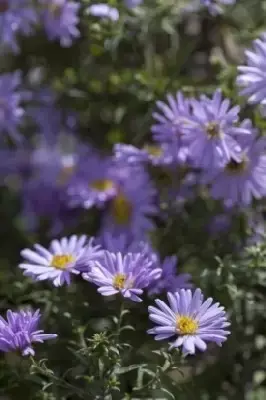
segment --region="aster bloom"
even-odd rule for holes
[[[102,232],[108,232],[114,236],[118,236],[122,234],[126,234],[132,239],[144,240],[148,233],[154,229],[154,224],[150,217],[156,215],[158,210],[155,201],[156,191],[146,171],[141,167],[130,166],[124,163],[119,163],[114,170],[114,174],[118,190],[116,196],[110,201],[103,217]]]
[[[266,144],[264,139],[257,140],[254,140],[253,143],[247,143],[245,147],[243,147],[240,161],[238,162],[231,158],[222,169],[215,170],[206,175],[206,181],[210,181],[210,193],[213,198],[218,199],[222,199],[227,207],[237,206],[247,206],[252,202],[253,198],[260,199],[266,195],[266,161],[265,146]]]
[[[43,24],[49,40],[54,40],[59,39],[61,46],[66,47],[70,47],[75,39],[76,39],[80,36],[80,32],[77,26],[79,22],[78,11],[79,13],[80,4],[76,2],[68,0],[40,0],[41,4],[43,8],[42,19]]]
[[[65,282],[69,285],[71,280],[70,273],[79,274],[79,270],[77,268],[78,263],[86,250],[86,245],[87,239],[86,235],[79,236],[73,235],[71,237],[58,240],[53,240],[50,245],[49,250],[38,244],[34,244],[34,250],[28,249],[21,250],[21,256],[25,259],[24,263],[19,264],[19,268],[25,270],[24,275],[32,277],[38,281],[47,280],[52,280],[55,286],[62,286]]]
[[[171,145],[165,144],[149,144],[145,145],[142,149],[140,149],[132,145],[118,143],[114,147],[115,158],[119,161],[126,162],[130,164],[149,163],[155,166],[160,165],[169,165],[175,161],[175,154]]]
[[[18,70],[17,72],[0,75],[0,133],[4,133],[8,134],[11,138],[17,141],[21,139],[18,131],[18,127],[22,121],[22,118],[24,114],[24,111],[20,104],[23,98],[23,94],[19,90],[21,82],[21,74]]]
[[[264,72],[264,68],[266,61],[266,35],[264,34],[260,39],[256,39],[253,43],[253,50],[246,50],[245,53],[247,65],[239,66],[238,69],[239,74],[236,81],[237,85],[241,88],[240,95],[248,97],[249,103],[254,104],[259,104],[266,105],[266,80]]]
[[[205,351],[207,347],[207,342],[215,342],[220,347],[230,333],[230,332],[224,329],[230,325],[227,319],[224,309],[219,303],[213,303],[213,299],[209,298],[205,301],[202,293],[199,288],[192,294],[191,290],[182,289],[178,292],[174,293],[167,293],[169,305],[158,299],[154,301],[158,307],[149,306],[149,319],[158,325],[147,332],[155,335],[155,340],[161,340],[173,337],[174,341],[170,343],[170,348],[182,346],[182,350],[184,354],[195,354],[196,348],[201,351]]]
[[[16,53],[19,52],[19,47],[17,42],[17,38],[19,34],[24,35],[29,35],[32,31],[32,27],[37,21],[37,14],[29,0],[1,0],[0,5],[0,43],[4,44],[14,52]]]
[[[230,5],[235,3],[237,1],[235,0],[200,0],[201,5],[202,5],[207,8],[209,12],[213,15],[221,14],[223,11],[222,5]]]
[[[91,15],[97,17],[104,19],[109,19],[113,21],[117,21],[119,18],[119,11],[115,8],[103,3],[98,3],[100,4],[94,4],[88,7],[86,11],[86,13]]]
[[[35,343],[43,343],[44,341],[56,338],[57,334],[44,334],[42,330],[38,330],[41,316],[39,310],[33,312],[26,310],[15,312],[8,310],[6,320],[0,316],[0,351],[5,352],[20,351],[23,356],[33,356],[35,352],[32,346]]]
[[[124,2],[127,7],[132,9],[142,4],[143,2],[143,0],[124,0]]]
[[[96,261],[91,264],[91,271],[87,274],[83,274],[83,278],[99,286],[98,292],[105,296],[115,295],[119,293],[124,297],[137,302],[143,301],[139,296],[143,293],[143,289],[149,285],[154,279],[158,279],[161,273],[160,269],[155,269],[151,268],[151,264],[142,253],[129,253],[123,256],[121,253],[113,253],[106,251],[103,260],[100,262]]]
[[[79,258],[75,267],[78,271],[83,272],[89,272],[92,262],[99,261],[100,259],[101,261],[104,256],[104,250],[103,250],[101,245],[95,243],[95,238],[91,237],[88,241],[86,245],[85,249],[83,253]]]
[[[241,126],[237,126],[240,107],[237,106],[230,108],[230,100],[222,98],[221,90],[216,90],[212,97],[201,96],[200,100],[191,100],[191,106],[192,110],[189,122],[185,122],[182,126],[184,142],[188,146],[189,159],[194,166],[207,169],[219,166],[231,159],[238,160],[241,152],[241,148],[238,142],[238,138],[242,135],[251,135],[252,132]]]
[[[171,95],[167,95],[167,102],[157,101],[156,104],[158,110],[152,114],[156,122],[152,127],[151,130],[152,131],[154,140],[160,143],[168,143],[175,148],[176,155],[178,156],[179,151],[181,151],[184,145],[182,139],[183,134],[182,127],[185,122],[190,119],[190,100],[185,98],[182,92],[177,92],[175,96]]]
[[[80,162],[77,170],[70,181],[67,190],[70,207],[81,207],[88,209],[94,206],[99,208],[103,207],[105,203],[114,197],[117,193],[117,186],[113,176],[112,161],[110,158],[105,158],[98,155],[96,151],[91,151],[87,158]]]
[[[193,286],[191,282],[191,275],[186,273],[176,274],[177,257],[173,256],[167,257],[161,262],[157,254],[155,255],[154,263],[161,267],[162,273],[159,279],[153,281],[148,290],[150,295],[158,294],[164,292],[175,292],[180,289],[185,289],[190,288]]]

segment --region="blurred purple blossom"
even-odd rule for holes
[[[119,18],[119,11],[115,8],[103,3],[98,3],[100,4],[94,4],[88,7],[86,11],[89,14],[93,16],[105,19],[109,19],[113,21],[117,21]]]

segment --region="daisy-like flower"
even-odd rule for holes
[[[167,95],[167,102],[157,101],[156,104],[158,111],[153,113],[153,118],[155,119],[156,123],[152,126],[151,131],[152,131],[154,140],[160,143],[167,143],[174,147],[177,158],[179,153],[184,145],[182,139],[183,133],[182,128],[183,124],[185,124],[187,120],[190,120],[190,100],[185,98],[182,92],[177,92],[175,96],[171,95]]]
[[[265,153],[266,143],[264,139],[254,140],[253,143],[248,143],[243,147],[240,161],[238,162],[231,158],[222,169],[215,170],[206,175],[206,181],[210,181],[210,193],[213,198],[218,199],[222,199],[227,207],[231,207],[236,205],[243,206],[247,206],[252,202],[253,198],[260,199],[266,195],[266,155]]]
[[[266,80],[264,72],[264,66],[266,62],[266,35],[264,34],[260,39],[256,39],[253,43],[253,49],[245,51],[247,65],[243,65],[238,67],[239,74],[236,81],[237,85],[241,88],[240,95],[248,97],[249,103],[254,104],[259,104],[266,105]]]
[[[37,21],[37,14],[29,0],[1,0],[0,5],[0,43],[4,44],[14,52],[17,53],[19,52],[19,47],[17,42],[17,38],[19,34],[24,35],[29,35],[32,31],[32,27]]]
[[[53,41],[59,39],[61,46],[66,47],[70,47],[75,39],[76,39],[80,36],[80,32],[77,26],[79,22],[78,11],[79,13],[80,3],[68,0],[39,0],[43,8],[42,18],[43,24],[49,40]]]
[[[242,135],[250,135],[252,132],[241,126],[237,126],[240,107],[236,106],[230,109],[230,100],[222,98],[221,90],[217,90],[211,99],[205,96],[201,96],[200,100],[191,100],[191,105],[192,109],[190,121],[186,121],[183,125],[182,129],[184,134],[183,139],[188,148],[190,162],[195,166],[207,169],[219,166],[231,159],[238,160],[241,152],[241,148],[237,140]]]
[[[174,151],[173,147],[167,144],[149,144],[145,145],[142,149],[140,149],[132,145],[117,143],[114,147],[115,158],[119,161],[137,165],[141,163],[149,163],[155,166],[160,165],[168,165],[176,161],[177,155]]]
[[[13,140],[20,141],[20,136],[18,131],[18,127],[21,123],[24,112],[23,108],[21,106],[21,102],[23,98],[23,94],[19,91],[19,87],[21,83],[21,75],[19,71],[16,72],[0,75],[0,134],[4,133],[9,135]]]
[[[86,234],[79,237],[73,235],[69,238],[63,238],[59,240],[53,240],[50,245],[49,250],[38,244],[34,244],[34,250],[28,249],[21,250],[21,255],[24,259],[23,263],[19,264],[19,268],[25,270],[24,275],[29,276],[38,281],[47,280],[52,280],[55,287],[56,286],[60,286],[66,283],[69,285],[71,281],[71,273],[79,275],[78,264],[85,252],[87,239]]]
[[[150,218],[157,214],[157,208],[155,204],[155,200],[156,192],[146,171],[141,167],[130,166],[124,163],[118,163],[116,167],[116,173],[117,193],[110,202],[104,215],[102,228],[102,232],[108,232],[116,236],[123,234],[127,235],[132,239],[144,240],[149,232],[154,229],[154,223]]]
[[[91,269],[89,273],[81,275],[87,280],[99,286],[98,292],[105,296],[115,295],[119,293],[124,297],[137,302],[143,301],[139,296],[143,293],[143,289],[147,287],[154,279],[158,279],[161,273],[160,269],[151,268],[151,262],[141,253],[129,253],[123,256],[121,253],[113,253],[106,251],[103,260],[91,263]]]
[[[5,352],[19,351],[24,356],[34,355],[33,343],[43,343],[44,341],[56,338],[57,334],[45,334],[44,331],[39,329],[41,315],[39,310],[33,312],[26,310],[15,312],[8,310],[6,320],[0,316],[0,351]]]
[[[182,350],[184,354],[195,354],[196,348],[201,351],[205,351],[207,347],[207,342],[215,342],[220,347],[230,333],[230,332],[224,329],[230,325],[223,307],[218,303],[213,303],[213,298],[208,298],[205,302],[202,292],[197,288],[193,295],[190,289],[184,290],[174,293],[167,293],[169,305],[159,299],[155,300],[157,307],[149,306],[149,319],[158,325],[147,332],[155,335],[155,340],[161,340],[173,337],[174,341],[170,343],[170,348],[182,346]]]
[[[112,21],[117,21],[119,18],[119,11],[115,8],[103,3],[98,3],[100,4],[94,4],[90,6],[87,8],[86,13],[91,15],[97,17],[104,19],[109,19]]]
[[[149,285],[148,291],[149,295],[158,294],[164,292],[175,292],[180,289],[187,289],[192,287],[191,279],[191,275],[187,273],[183,273],[179,274],[176,273],[177,267],[176,268],[177,262],[177,257],[175,256],[166,257],[161,263],[157,254],[155,254],[155,264],[158,264],[163,272],[158,280],[154,280],[150,286]]]
[[[80,163],[76,172],[73,176],[69,183],[67,191],[69,202],[70,207],[81,207],[88,209],[94,206],[101,208],[106,202],[114,197],[117,193],[117,186],[114,177],[111,159],[99,156],[96,151],[91,151],[91,154]]]

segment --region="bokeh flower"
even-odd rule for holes
[[[167,294],[169,305],[158,299],[154,301],[158,307],[149,306],[149,319],[157,325],[147,332],[155,335],[155,340],[161,340],[174,337],[174,341],[170,343],[172,348],[182,346],[182,350],[184,354],[194,354],[197,348],[202,351],[205,351],[207,347],[207,342],[215,342],[220,347],[230,333],[226,328],[230,325],[223,307],[218,303],[213,303],[213,299],[209,298],[205,301],[202,293],[199,288],[192,294],[191,290],[182,289],[181,291]]]
[[[71,274],[79,274],[79,270],[77,268],[78,263],[86,250],[86,245],[87,239],[86,235],[79,236],[73,235],[68,238],[65,237],[59,240],[54,240],[52,241],[48,250],[39,244],[35,244],[33,250],[29,249],[25,249],[21,251],[21,255],[24,259],[23,263],[19,264],[19,268],[25,270],[24,275],[29,276],[38,281],[47,280],[52,280],[55,286],[60,286],[66,283],[69,285],[71,281]]]
[[[259,104],[266,105],[266,80],[264,72],[264,68],[266,61],[266,35],[264,34],[260,39],[256,39],[253,43],[253,50],[246,50],[245,53],[247,65],[243,65],[238,67],[239,74],[236,81],[237,85],[241,88],[240,95],[248,97],[249,103],[254,104]]]
[[[42,16],[42,21],[49,40],[53,41],[58,39],[62,47],[70,47],[75,39],[76,39],[80,36],[80,32],[77,26],[79,22],[79,18],[78,14],[80,6],[78,2],[67,0],[40,0],[43,9]]]
[[[124,297],[137,302],[143,301],[139,296],[143,293],[143,289],[147,287],[154,279],[158,279],[161,273],[160,269],[151,268],[151,264],[142,253],[129,253],[123,256],[121,253],[113,253],[106,251],[103,260],[94,262],[91,265],[91,269],[89,273],[83,274],[83,278],[99,286],[98,292],[105,296],[115,295],[119,293]]]
[[[118,161],[122,162],[126,162],[133,165],[137,165],[143,163],[149,163],[155,166],[166,165],[172,164],[172,163],[177,161],[175,158],[177,157],[171,145],[165,143],[161,144],[148,144],[140,149],[132,145],[117,143],[114,147],[114,151],[115,157]]]
[[[56,338],[57,334],[45,334],[44,331],[39,329],[41,315],[38,309],[34,312],[27,310],[22,310],[18,312],[14,312],[8,309],[6,320],[0,316],[0,351],[5,352],[19,351],[24,356],[33,356],[35,352],[32,345],[35,343],[43,343],[44,341]]]
[[[21,80],[21,74],[19,70],[13,73],[9,73],[0,75],[0,134],[6,134],[16,141],[20,141],[21,139],[18,128],[22,121],[22,118],[24,114],[24,110],[21,106],[21,102],[23,98],[23,94],[20,90]]]
[[[19,47],[17,41],[18,35],[29,35],[32,31],[33,26],[38,20],[36,11],[29,0],[1,0],[0,7],[0,43],[5,45],[9,48],[15,53],[19,52]]]
[[[221,14],[223,11],[223,5],[230,5],[235,3],[237,1],[235,0],[200,0],[201,5],[207,8],[209,12],[213,15]]]
[[[119,11],[115,8],[103,3],[98,3],[100,4],[93,4],[87,8],[86,13],[91,15],[97,17],[104,19],[109,19],[113,21],[117,21],[119,18]]]

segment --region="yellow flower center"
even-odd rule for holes
[[[231,159],[226,166],[226,170],[230,173],[233,174],[237,174],[242,172],[245,171],[248,165],[248,158],[245,156],[243,156],[241,161],[240,162],[234,161],[236,160]]]
[[[132,215],[132,207],[130,203],[124,194],[120,193],[113,200],[111,204],[111,213],[116,223],[120,225],[124,225],[128,224]]]
[[[177,316],[176,321],[176,326],[181,335],[192,335],[196,333],[198,328],[198,324],[195,320],[190,317],[180,315],[182,316]]]
[[[211,139],[217,137],[219,137],[221,133],[219,125],[215,122],[208,122],[210,123],[206,124],[206,127],[205,127],[208,138]]]
[[[111,180],[105,179],[101,179],[103,180],[97,180],[93,182],[90,186],[94,189],[100,192],[103,192],[113,188],[114,186],[113,182]]]
[[[156,157],[160,157],[161,156],[163,152],[161,148],[159,146],[153,145],[145,145],[143,149],[147,151],[149,155]]]
[[[9,9],[9,5],[8,0],[0,0],[0,13],[4,13],[5,12]]]
[[[117,288],[115,289],[120,290],[124,288],[126,280],[126,275],[124,274],[118,273],[120,274],[115,275],[113,280],[113,284],[114,288]]]
[[[69,254],[65,254],[61,255],[54,255],[51,262],[51,266],[57,269],[59,269],[64,270],[67,266],[67,265],[75,260],[73,256]]]

